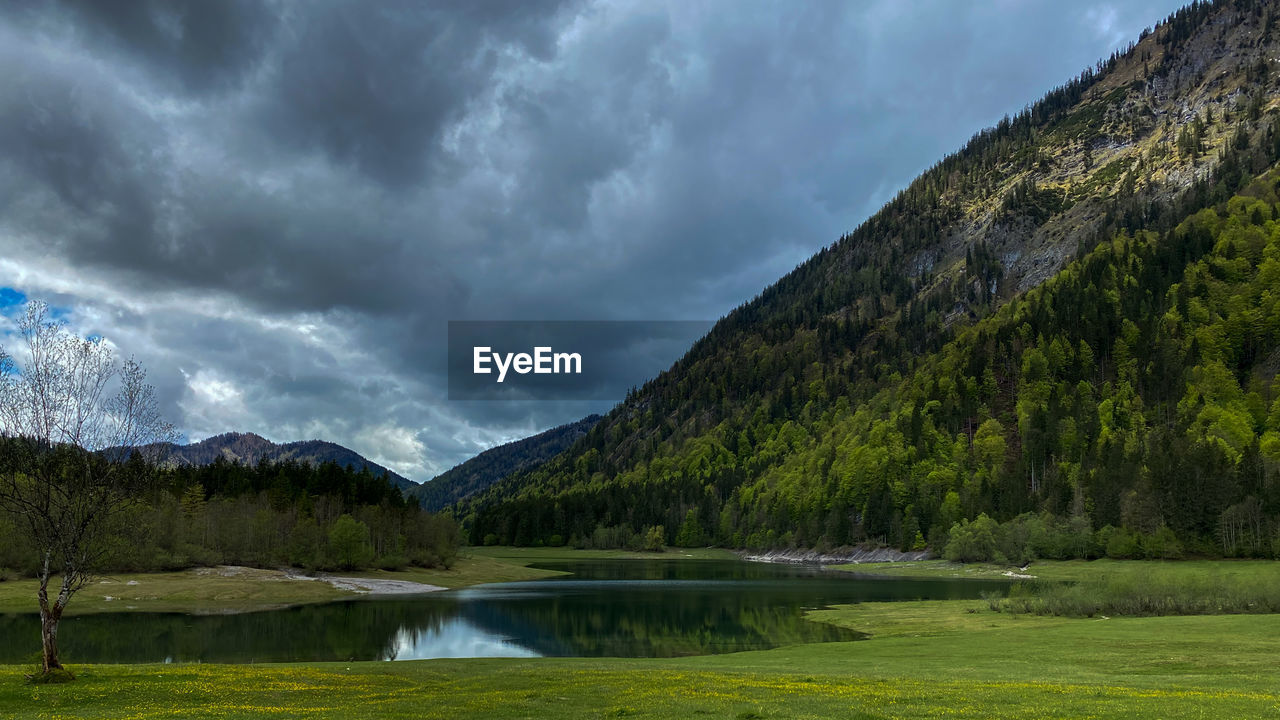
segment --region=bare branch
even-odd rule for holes
[[[159,416],[154,387],[147,383],[144,369],[132,357],[119,366],[104,341],[77,337],[52,317],[46,304],[32,301],[19,325],[20,348],[13,356],[0,347],[0,507],[18,515],[41,557],[40,600],[46,671],[58,667],[56,635],[61,613],[73,595],[88,582],[106,547],[101,537],[110,519],[136,502],[153,476],[157,454],[174,439],[174,429]],[[62,577],[54,602],[49,601],[48,585],[53,574]],[[152,463],[129,460],[135,451]]]

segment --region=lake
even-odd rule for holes
[[[64,662],[80,663],[345,661],[350,660],[402,660],[453,657],[667,657],[771,648],[786,644],[858,640],[858,633],[803,619],[804,611],[836,604],[875,601],[976,598],[984,591],[1004,592],[1008,585],[999,581],[894,578],[832,571],[813,567],[720,560],[658,559],[612,559],[538,563],[539,567],[573,573],[535,581],[491,584],[421,595],[372,598],[232,615],[191,615],[172,613],[114,613],[68,617],[58,633]],[[38,617],[25,614],[0,616],[0,663],[24,662],[39,645]]]

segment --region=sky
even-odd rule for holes
[[[865,219],[922,171],[983,128],[1024,107],[1175,10],[1179,2],[849,1],[395,2],[103,2],[6,2],[0,9],[0,313],[0,346],[24,298],[46,300],[81,335],[99,337],[146,366],[166,416],[192,441],[229,431],[252,431],[278,442],[323,438],[343,445],[420,482],[487,448],[609,408],[609,401],[480,402],[448,400],[443,358],[450,320],[715,320]]]

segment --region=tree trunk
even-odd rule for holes
[[[58,658],[57,633],[61,613],[60,609],[52,608],[50,612],[41,611],[41,633],[43,649],[42,658],[42,667],[43,673],[47,674],[52,671],[62,669]]]
[[[48,588],[50,577],[49,559],[47,555],[39,576],[38,598],[40,609],[42,648],[42,673],[47,674],[54,670],[63,670],[59,660],[57,645],[57,634],[59,623],[69,595],[69,578],[64,576],[60,593],[54,603],[49,603]]]

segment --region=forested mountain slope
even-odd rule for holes
[[[418,483],[409,480],[345,447],[331,442],[316,440],[277,444],[253,433],[229,432],[187,445],[171,444],[166,451],[167,462],[172,465],[204,466],[220,459],[252,466],[262,461],[278,462],[290,460],[315,466],[331,461],[342,467],[357,470],[367,467],[376,476],[383,477],[403,491],[418,487]]]
[[[406,496],[418,499],[425,510],[438,511],[486,489],[511,473],[532,469],[563,451],[583,436],[601,419],[599,415],[593,414],[578,421],[553,428],[529,437],[492,448],[456,466],[427,482],[410,489]]]
[[[367,466],[344,467],[334,460],[312,463],[289,459],[243,462],[220,455],[203,462],[173,463],[160,469],[150,487],[112,519],[104,540],[100,569],[105,572],[147,572],[226,564],[272,568],[289,565],[314,569],[400,568],[407,565],[450,566],[461,540],[455,519],[427,512],[405,497],[396,485]],[[19,528],[23,516],[0,513],[0,567],[28,576],[37,574],[43,554]],[[18,456],[12,447],[25,440],[0,437],[0,455]],[[252,436],[240,439],[254,446],[268,441]],[[63,462],[77,462],[73,454],[64,456]]]
[[[1169,530],[1209,544],[1236,515],[1248,518],[1258,547],[1280,507],[1268,489],[1277,472],[1269,448],[1277,338],[1265,319],[1276,317],[1274,259],[1274,190],[1266,183],[1247,185],[1278,157],[1275,3],[1233,1],[1188,6],[1119,53],[973,141],[926,172],[875,216],[722,320],[673,367],[626,399],[573,448],[534,471],[513,475],[466,505],[473,539],[520,543],[638,534],[660,524],[668,542],[713,542],[732,546],[836,545],[875,540],[907,547],[942,541],[953,522],[985,513],[1007,519],[1026,511],[1048,511],[1091,527],[1122,526],[1138,534]]]

